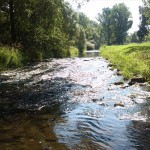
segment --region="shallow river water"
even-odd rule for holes
[[[128,150],[150,150],[150,90],[149,85],[145,86],[146,85],[135,84],[131,86],[128,85],[128,81],[121,76],[119,76],[116,69],[112,70],[109,66],[109,62],[98,55],[98,52],[88,52],[86,57],[82,58],[51,59],[31,66],[16,70],[2,72],[0,78],[0,150],[67,150]]]

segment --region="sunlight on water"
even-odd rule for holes
[[[8,139],[15,135],[18,137],[10,142],[10,147],[19,141],[23,140],[28,149],[40,147],[52,149],[82,149],[86,150],[103,149],[113,149],[117,150],[126,149],[143,149],[149,147],[150,139],[150,92],[142,90],[141,86],[137,84],[129,86],[127,81],[124,81],[123,77],[117,75],[117,70],[110,70],[109,62],[100,57],[96,57],[100,53],[94,50],[94,54],[88,51],[87,58],[77,58],[53,59],[49,62],[43,62],[36,64],[29,68],[20,69],[13,71],[6,71],[1,74],[2,78],[0,92],[1,100],[1,127],[4,137],[2,137],[3,144],[0,148],[3,149],[7,144]],[[6,121],[9,115],[11,116],[10,123]],[[14,131],[14,126],[19,128]],[[121,81],[124,83],[117,84]],[[26,142],[28,138],[30,142]],[[22,144],[19,142],[20,148]],[[14,118],[17,120],[13,122]]]

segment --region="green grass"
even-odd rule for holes
[[[69,50],[70,56],[71,57],[77,57],[79,54],[79,52],[77,48],[73,46],[72,47],[71,46]]]
[[[56,57],[62,58],[69,57],[75,57],[79,55],[78,53],[78,49],[75,47],[71,47],[68,49],[63,49],[60,51],[58,51],[53,54],[53,52],[51,51],[46,51],[46,52],[35,50],[29,50],[27,51],[21,50],[25,52],[21,53],[20,49],[10,46],[6,46],[0,45],[0,71],[7,70],[7,69],[16,68],[27,64],[30,63],[38,61],[42,61],[44,59]],[[54,55],[55,53],[55,57]]]
[[[136,76],[141,76],[145,78],[146,80],[150,81],[150,43],[134,44],[135,43],[127,45],[111,46],[103,46],[101,49],[101,55],[105,58],[109,59],[112,64],[116,65],[117,68],[128,78],[130,78]]]
[[[4,46],[0,46],[0,70],[4,70],[8,68],[15,68],[21,66],[22,62],[22,56],[18,49],[17,49],[13,47]]]

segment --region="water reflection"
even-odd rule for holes
[[[138,150],[149,150],[150,148],[150,123],[148,122],[136,121],[132,121],[127,127],[128,132],[128,136],[130,140],[130,141],[134,143],[134,148]]]
[[[91,51],[86,51],[86,57],[96,57],[100,56],[100,51],[98,50],[89,50]]]

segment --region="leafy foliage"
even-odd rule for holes
[[[76,37],[77,25],[76,27],[77,21],[77,14],[73,10],[70,5],[62,0],[49,0],[45,1],[41,0],[25,0],[21,1],[17,0],[5,0],[7,1],[2,0],[0,7],[0,24],[1,30],[0,43],[4,44],[8,44],[19,43],[23,46],[22,51],[28,60],[39,60],[43,58],[50,57],[63,57],[68,55],[68,51],[70,46],[73,42]]]
[[[141,42],[145,40],[145,36],[149,35],[148,34],[148,18],[145,13],[146,13],[147,9],[146,7],[139,7],[139,11],[141,15],[140,18],[140,22],[139,29],[137,33],[139,40],[139,42]]]
[[[86,37],[84,29],[80,28],[79,36],[78,39],[78,43],[77,43],[80,55],[81,54],[83,54],[83,52],[86,48]]]
[[[146,8],[144,11],[145,18],[146,17],[148,17],[147,22],[149,25],[150,21],[150,0],[142,0],[144,5],[145,6],[142,8]]]
[[[111,24],[112,20],[111,15],[111,9],[109,8],[103,8],[102,13],[101,15],[99,12],[97,19],[100,23],[103,29],[103,35],[107,43],[105,44],[110,45],[111,44],[112,30],[111,32],[112,25]]]
[[[102,12],[102,14],[98,14],[98,16],[97,20],[99,21],[102,28],[103,34],[104,37],[107,45],[116,44],[123,44],[127,36],[127,32],[131,27],[132,25],[131,14],[126,6],[122,3],[114,5],[112,9],[108,8],[104,8]]]
[[[137,43],[138,41],[138,39],[137,32],[135,32],[131,34],[131,41],[129,42],[133,43]]]
[[[89,49],[90,47],[88,46],[89,44],[90,42],[93,46],[92,47],[92,49],[96,48],[97,50],[100,46],[100,42],[101,44],[100,39],[100,32],[98,23],[89,19],[84,13],[79,13],[79,25],[82,29],[83,30],[85,31],[86,39],[87,43],[88,43],[87,48]]]

